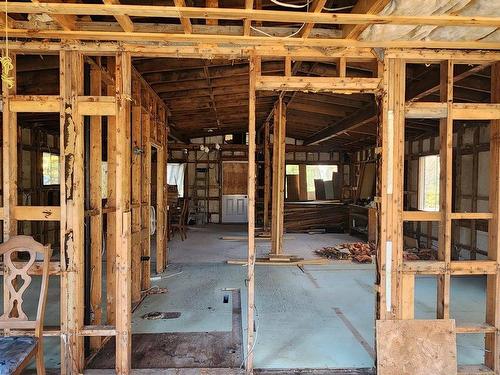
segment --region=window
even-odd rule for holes
[[[299,175],[299,167],[300,166],[296,165],[287,164],[286,167],[286,175]]]
[[[322,180],[325,182],[333,180],[333,174],[338,172],[338,165],[306,165],[307,185],[307,189],[308,199],[312,200],[317,199],[316,196],[315,179]],[[330,197],[330,194],[326,194],[329,196],[325,199],[333,199],[333,197]]]
[[[431,155],[427,156],[419,157],[419,178],[418,201],[418,209],[422,211],[439,211],[439,190],[440,160],[439,155]]]
[[[44,152],[42,156],[43,185],[58,185],[60,182],[60,170],[59,155],[51,153]]]

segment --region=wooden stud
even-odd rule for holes
[[[60,80],[62,101],[60,114],[61,126],[60,132],[61,186],[61,291],[61,374],[68,374],[80,373],[83,369],[83,339],[79,335],[79,330],[83,326],[84,310],[84,274],[83,270],[84,260],[84,205],[83,128],[83,118],[78,112],[78,102],[77,97],[82,94],[83,70],[83,57],[78,51],[62,51],[60,55]]]
[[[129,374],[131,366],[131,282],[130,276],[131,272],[131,223],[130,200],[130,159],[131,155],[130,138],[130,130],[131,120],[130,116],[131,94],[131,53],[124,52],[116,55],[116,94],[117,98],[116,135],[117,144],[116,149],[116,220],[115,224],[116,240],[116,329],[116,359],[115,370],[118,375]]]
[[[486,323],[496,328],[495,332],[485,336],[485,364],[496,373],[500,373],[500,338],[499,334],[500,322],[500,314],[499,310],[500,298],[500,277],[499,273],[500,257],[500,151],[500,120],[493,120],[490,125],[490,170],[489,209],[493,216],[489,223],[488,234],[488,258],[495,262],[496,266],[496,270],[495,274],[487,276],[486,301]],[[494,103],[500,103],[500,63],[498,62],[492,66],[491,75],[491,101]]]
[[[255,157],[256,146],[255,142],[256,132],[256,85],[256,78],[261,74],[261,62],[259,57],[253,56],[249,62],[249,111],[248,148],[248,208],[247,212],[248,216],[248,241],[247,264],[247,357],[245,363],[246,374],[250,375],[253,374],[254,343],[255,305],[255,282],[254,278],[255,266],[255,195],[256,174]]]
[[[116,198],[116,167],[117,141],[116,116],[110,116],[106,119],[108,124],[107,135],[107,195],[106,208],[110,209],[107,213],[106,218],[107,222],[106,229],[106,309],[107,325],[115,325],[115,307],[116,301],[115,292],[116,252],[116,237],[118,234],[116,231],[116,209],[117,205]],[[109,96],[116,96],[116,92],[115,85],[107,84],[105,93]],[[108,58],[107,65],[107,70],[114,73],[116,64],[114,59]]]
[[[141,102],[142,98],[141,83],[137,78],[133,78],[132,83],[132,96],[134,100],[132,104],[132,150],[133,150],[131,163],[132,163],[131,169],[132,177],[131,181],[132,195],[132,253],[131,257],[132,265],[131,275],[132,283],[132,301],[135,302],[139,301],[141,297],[141,274],[142,268],[141,255],[141,247],[142,227],[141,222],[142,218],[141,207],[141,195],[142,183],[141,179],[142,157],[142,146],[141,129],[142,113]]]
[[[150,228],[150,216],[151,194],[151,131],[150,96],[148,93],[146,105],[149,111],[144,112],[142,116],[142,194],[141,202],[142,216],[142,255],[145,259],[142,261],[141,286],[142,290],[146,290],[150,287],[151,283],[150,279],[151,275],[150,257],[151,253]]]
[[[271,159],[270,150],[270,123],[266,121],[264,131],[264,211],[263,209],[264,214],[263,221],[264,231],[269,231],[269,209],[271,190],[271,184],[270,186],[271,178],[271,172],[270,157]]]
[[[453,62],[449,60],[441,63],[441,87],[440,92],[441,98],[441,102],[447,103],[448,109],[448,117],[440,120],[440,205],[441,219],[439,229],[438,260],[444,261],[447,266],[451,261],[451,222],[452,200],[452,171],[453,149],[453,119],[452,115],[453,99]],[[450,283],[451,281],[449,271],[443,274],[438,276],[437,309],[437,318],[442,319],[449,319]]]
[[[90,208],[95,213],[90,219],[90,238],[91,244],[90,275],[91,279],[90,304],[91,315],[90,322],[91,325],[100,325],[102,322],[102,254],[103,244],[102,199],[102,116],[91,116],[90,122]],[[91,66],[90,71],[90,94],[94,96],[98,96],[102,95],[102,82],[101,69],[98,67]],[[90,340],[90,346],[92,350],[97,350],[101,344],[101,337],[92,337]],[[97,58],[98,64],[100,64],[100,58]]]

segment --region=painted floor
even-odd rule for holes
[[[375,272],[374,265],[358,265],[345,262],[319,266],[305,266],[303,271],[295,266],[256,266],[256,322],[255,367],[260,368],[369,368],[373,366],[375,293],[373,287]],[[148,296],[140,307],[133,314],[133,333],[174,332],[211,332],[231,330],[231,300],[224,304],[224,296],[231,296],[230,288],[241,289],[243,333],[246,337],[246,267],[223,264],[228,258],[246,258],[246,241],[220,241],[221,236],[245,236],[245,226],[210,225],[189,230],[187,240],[183,242],[176,237],[170,243],[170,267],[152,284],[168,288],[168,293]],[[483,277],[452,277],[451,314],[459,324],[484,322],[485,281]],[[308,258],[314,257],[312,251],[323,246],[358,239],[342,234],[289,234],[285,244],[286,252]],[[429,319],[435,317],[436,281],[435,277],[419,277],[416,282],[415,309],[416,319]],[[459,335],[457,348],[459,364],[478,364],[483,362],[485,338],[480,335]],[[57,325],[59,321],[59,287],[57,278],[51,278],[46,318],[46,325]],[[46,342],[47,368],[57,368],[59,364],[59,339],[49,337]],[[140,317],[150,311],[181,312],[180,318],[165,320],[145,320]],[[257,253],[262,256],[269,251],[269,241],[257,241]],[[35,311],[29,295],[27,299],[32,306],[28,310]]]

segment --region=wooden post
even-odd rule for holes
[[[165,181],[166,181],[166,151],[167,147],[166,128],[166,115],[163,110],[160,114],[158,134],[159,142],[161,142],[161,146],[158,150],[157,155],[157,195],[156,199],[157,203],[157,232],[156,230],[157,246],[156,272],[159,273],[163,272],[166,266],[166,203],[167,189]]]
[[[14,209],[17,204],[18,199],[17,194],[18,169],[17,146],[17,134],[18,130],[17,119],[17,113],[10,111],[10,97],[16,94],[16,80],[13,87],[9,88],[6,83],[2,81],[3,125],[2,151],[3,175],[3,210],[4,214],[3,221],[3,240],[7,241],[9,237],[17,234],[17,222],[14,216]],[[10,54],[14,68],[8,75],[16,78],[16,54]],[[3,296],[9,296],[8,284],[3,281]],[[9,307],[9,299],[4,297],[4,311],[8,311]]]
[[[151,102],[149,93],[148,92],[146,104],[145,102],[146,109],[143,113],[142,118],[142,193],[141,201],[142,219],[142,226],[141,230],[142,236],[142,255],[146,260],[142,260],[141,287],[143,291],[149,288],[151,284],[150,278],[151,274],[150,258],[150,216],[151,194],[151,145],[150,141],[151,135]]]
[[[273,201],[272,206],[271,253],[275,255],[283,254],[284,200],[285,178],[285,148],[286,120],[285,107],[281,97],[275,105],[274,116],[273,156]]]
[[[307,165],[305,164],[299,164],[299,197],[301,201],[305,201],[308,200],[307,183]],[[341,177],[343,175],[341,169],[339,169],[339,173],[341,173]]]
[[[489,224],[488,233],[489,235],[488,258],[496,262],[497,268],[497,273],[487,276],[486,319],[486,323],[495,327],[497,331],[485,335],[485,364],[495,372],[496,374],[500,372],[500,353],[499,342],[500,314],[499,310],[500,294],[500,274],[499,276],[500,252],[500,120],[492,120],[490,127],[490,178],[489,201],[490,212],[494,215]],[[498,62],[491,67],[491,103],[500,103],[500,63]]]
[[[90,119],[90,145],[91,149],[90,160],[90,208],[93,213],[90,219],[91,243],[91,257],[90,261],[91,273],[91,293],[90,297],[91,311],[90,325],[100,325],[102,321],[102,248],[103,244],[102,239],[102,187],[101,183],[102,179],[102,116],[92,116]],[[90,95],[95,96],[102,96],[102,84],[101,69],[91,65],[90,76]],[[101,337],[90,337],[90,343],[91,349],[95,350],[99,348],[101,343]],[[100,58],[98,58],[98,63],[100,62]]]
[[[380,183],[380,193],[381,199],[379,220],[380,226],[380,236],[378,257],[379,263],[378,270],[379,274],[378,314],[378,319],[392,319],[401,318],[401,308],[402,303],[401,282],[398,271],[402,265],[403,257],[402,251],[403,243],[402,229],[403,189],[404,143],[405,66],[404,62],[398,59],[385,59],[383,67],[383,80],[384,94],[382,102],[382,118],[381,141],[382,149]],[[382,75],[382,66],[379,66],[379,75]]]
[[[256,129],[256,94],[255,89],[256,79],[260,74],[261,65],[259,57],[251,56],[249,63],[249,118],[248,141],[248,212],[248,229],[247,280],[247,355],[245,365],[247,375],[253,374],[254,328],[254,315],[255,309],[254,302],[255,282],[254,278],[255,262],[255,190],[256,174],[255,153],[256,147],[255,143]]]
[[[446,265],[446,273],[438,275],[437,308],[437,318],[442,319],[449,319],[450,279],[449,265],[451,261],[451,222],[452,200],[452,169],[453,147],[453,117],[452,113],[453,89],[453,64],[450,60],[441,63],[440,84],[440,94],[441,102],[447,103],[448,111],[447,117],[440,120],[440,203],[441,219],[439,229],[438,260],[444,261]]]
[[[116,149],[116,220],[115,224],[116,242],[116,362],[115,368],[118,375],[129,374],[131,365],[131,240],[130,181],[130,161],[131,157],[130,132],[131,119],[130,115],[131,93],[131,55],[127,52],[117,53],[116,62],[116,138],[117,142]]]
[[[109,209],[107,213],[106,250],[106,278],[107,322],[110,326],[115,324],[115,305],[116,301],[115,294],[115,281],[116,261],[115,250],[116,242],[115,238],[117,234],[115,231],[116,225],[116,151],[117,147],[116,130],[116,116],[109,116],[107,119],[108,123],[107,136],[107,175],[108,179],[107,184],[108,191],[106,204]],[[116,63],[114,59],[108,57],[107,66],[109,72],[114,72]],[[115,85],[109,84],[106,89],[107,95],[112,96],[116,95]]]
[[[61,176],[60,180],[61,188],[61,283],[61,374],[68,374],[82,373],[83,365],[83,338],[78,335],[80,330],[83,325],[84,307],[84,209],[83,126],[83,118],[79,115],[77,99],[83,92],[83,62],[82,55],[76,51],[60,51],[60,93],[62,98],[60,114],[61,138],[60,150],[61,154]]]
[[[264,198],[263,223],[265,233],[269,230],[269,209],[271,190],[270,184],[271,180],[270,161],[270,125],[268,121],[264,125]]]
[[[132,280],[132,301],[139,301],[141,297],[141,272],[142,268],[141,255],[141,240],[142,236],[141,229],[141,184],[142,186],[141,175],[142,158],[141,120],[142,115],[141,108],[141,82],[134,76],[132,83],[132,95],[134,99],[132,106],[132,147],[133,151],[132,156],[132,187],[132,257],[132,272],[131,276]]]

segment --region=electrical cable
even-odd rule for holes
[[[7,10],[8,0],[5,0],[5,41],[6,39],[5,48],[5,55],[0,58],[0,63],[2,67],[2,71],[1,78],[2,82],[6,83],[7,87],[11,90],[14,86],[14,78],[9,76],[9,74],[14,68],[12,60],[9,55],[8,36],[8,14]]]

